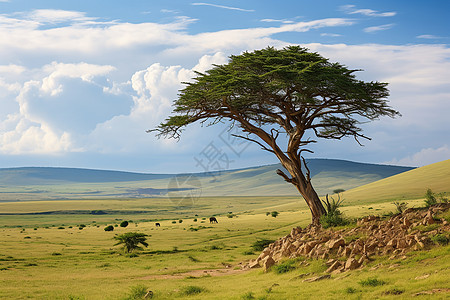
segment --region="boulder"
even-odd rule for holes
[[[274,265],[275,265],[275,260],[270,256],[266,257],[262,262],[262,266],[265,273],[266,272]]]
[[[337,249],[341,246],[345,246],[345,240],[343,238],[339,238],[341,239],[329,240],[326,244],[326,246],[330,249]]]
[[[336,270],[342,266],[340,262],[339,261],[335,261],[326,271],[328,273],[330,273]]]
[[[345,269],[348,270],[353,270],[359,267],[360,265],[358,261],[354,258],[350,258],[346,261],[345,265]]]

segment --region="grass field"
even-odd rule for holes
[[[276,239],[289,233],[292,227],[308,225],[311,215],[304,204],[295,197],[202,197],[190,206],[178,207],[167,199],[92,200],[72,201],[40,201],[0,203],[0,213],[16,213],[0,216],[0,299],[131,299],[142,290],[152,289],[155,299],[408,299],[415,293],[440,289],[438,293],[414,297],[418,299],[448,299],[449,293],[441,290],[450,288],[448,281],[450,277],[450,246],[435,247],[430,250],[410,252],[405,259],[390,260],[385,257],[376,258],[362,269],[339,274],[317,282],[302,282],[306,279],[323,274],[327,267],[322,260],[296,260],[292,271],[281,274],[274,272],[263,273],[260,269],[240,271],[241,263],[257,257],[260,252],[252,250],[252,244],[259,239]],[[393,178],[395,184],[386,181],[375,189],[387,189],[392,191],[372,198],[373,186],[360,187],[367,192],[349,191],[344,193],[345,205],[342,209],[346,216],[355,217],[372,214],[379,215],[394,211],[393,199],[397,199],[395,185],[407,179]],[[137,256],[125,254],[119,246],[114,246],[114,235],[126,232],[139,232],[148,234],[149,247],[137,252]],[[402,198],[411,207],[423,206],[424,185],[413,196]],[[436,192],[449,192],[448,177],[435,177],[433,182]],[[104,231],[105,225],[118,225],[123,220],[132,220],[127,228],[117,227],[111,232]],[[424,172],[407,176],[427,176],[434,173],[431,168]],[[209,224],[207,217],[217,215],[219,224]],[[94,210],[104,210],[109,214],[95,215],[85,213]],[[33,215],[17,213],[31,213],[59,211],[55,214]],[[266,216],[266,212],[279,211],[279,217]],[[404,191],[416,188],[417,183],[410,183]],[[228,211],[237,215],[232,218],[227,218]],[[156,219],[162,227],[154,227]],[[80,224],[87,226],[79,230]]]

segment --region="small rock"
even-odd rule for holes
[[[326,243],[329,249],[337,249],[341,246],[345,246],[345,240],[342,238],[335,240],[331,240]]]
[[[341,263],[339,261],[335,261],[326,271],[326,273],[330,273],[336,270],[341,267]]]

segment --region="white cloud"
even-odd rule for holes
[[[385,25],[374,26],[365,28],[363,31],[367,33],[373,33],[375,32],[387,30],[392,28],[395,24],[383,24]]]
[[[249,9],[245,9],[233,7],[221,5],[206,3],[192,3],[192,5],[199,6],[210,6],[218,8],[226,9],[230,10],[234,10],[246,12],[253,12],[256,10]]]
[[[422,39],[442,39],[444,38],[439,36],[426,34],[425,35],[421,35],[417,36],[417,38]]]
[[[375,10],[369,9],[356,9],[356,5],[343,5],[345,6],[341,6],[341,10],[345,11],[348,14],[361,14],[366,16],[377,17],[392,17],[396,15],[398,13],[394,12],[379,12]]]
[[[389,163],[393,164],[411,166],[422,166],[442,161],[450,159],[450,148],[448,145],[444,145],[438,148],[425,148],[414,154],[397,160],[393,160]]]
[[[276,23],[291,24],[295,22],[291,20],[281,19],[262,19],[259,21],[263,22],[272,23]]]
[[[321,36],[330,37],[338,37],[342,36],[341,34],[329,33],[321,33]]]
[[[55,24],[57,23],[73,21],[74,22],[79,22],[92,21],[96,19],[87,17],[86,18],[86,13],[82,12],[74,11],[61,10],[49,9],[37,9],[25,14],[25,18],[41,23],[51,23]]]

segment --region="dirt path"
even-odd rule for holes
[[[187,272],[181,273],[172,274],[158,275],[152,275],[143,277],[142,279],[148,280],[149,279],[181,279],[187,277],[193,277],[216,276],[222,276],[240,273],[247,271],[247,270],[228,268],[221,268],[219,269],[213,269],[195,270]]]

